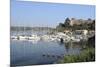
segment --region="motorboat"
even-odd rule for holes
[[[40,39],[40,37],[36,35],[30,35],[29,37],[28,35],[28,40],[32,40],[39,41]]]
[[[76,42],[80,42],[81,39],[77,38],[76,38],[72,36],[71,39],[71,41]]]
[[[27,40],[28,37],[24,35],[19,35],[18,38],[18,40]]]
[[[16,40],[19,38],[16,36],[11,36],[11,39]]]

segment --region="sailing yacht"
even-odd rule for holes
[[[33,41],[39,41],[40,39],[40,37],[35,34],[33,34],[33,30],[32,29],[32,33],[29,37],[28,35],[28,40],[33,40],[31,41],[35,40]]]
[[[28,38],[25,34],[25,28],[24,26],[23,35],[19,35],[18,38],[20,40],[26,40]]]

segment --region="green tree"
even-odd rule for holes
[[[65,25],[65,27],[69,26],[70,20],[69,18],[66,18],[64,23]]]

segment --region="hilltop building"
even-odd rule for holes
[[[79,19],[72,18],[69,23],[70,26],[76,25],[80,25],[85,23],[89,24],[87,23],[92,23],[94,21],[90,19],[87,20]]]

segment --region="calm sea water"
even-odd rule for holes
[[[81,47],[77,46],[75,46],[72,44],[68,44],[68,46],[65,46],[65,44],[62,44],[58,42],[47,42],[41,41],[37,42],[29,41],[12,40],[11,39],[10,51],[11,55],[10,53],[11,57],[11,65],[17,66],[30,65],[34,65],[47,64],[51,64],[55,63],[60,60],[64,58],[63,57],[66,53],[66,55],[73,54],[79,54],[80,50]]]

